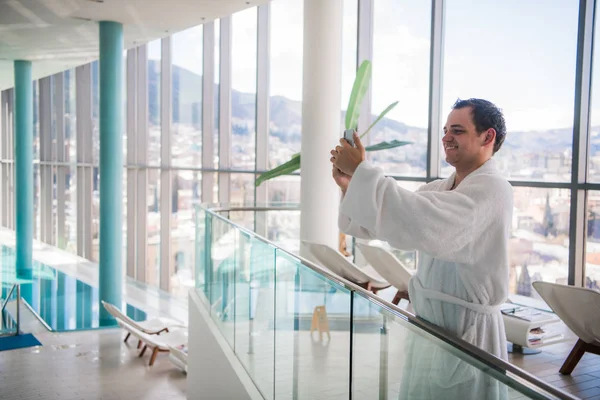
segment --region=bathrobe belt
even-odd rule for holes
[[[461,306],[483,314],[493,314],[499,312],[501,309],[502,304],[494,305],[489,305],[470,302],[454,296],[435,290],[424,288],[416,275],[410,281],[415,291],[410,294],[412,299],[413,293],[415,297],[443,301]]]

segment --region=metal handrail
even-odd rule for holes
[[[53,330],[46,321],[45,322],[42,318],[33,308],[25,299],[21,299],[22,302],[26,307],[33,315],[48,331],[52,332]]]
[[[2,313],[4,312],[6,305],[7,305],[10,298],[14,290],[17,285],[18,284],[14,284],[8,294],[0,311]]]
[[[219,205],[213,209],[210,204],[202,204],[198,207],[207,212],[262,242],[299,261],[305,266],[353,292],[360,294],[390,313],[407,321],[458,349],[469,356],[489,366],[502,373],[510,373],[535,386],[561,399],[577,400],[578,398],[553,386],[531,374],[487,352],[468,342],[456,337],[451,333],[442,328],[412,314],[402,309],[354,283],[332,273],[328,270],[296,254],[290,252],[282,248],[265,238],[248,229],[243,227],[216,213],[216,212],[247,211],[254,211],[255,207],[247,206],[243,207],[234,206],[230,207]],[[272,207],[256,207],[261,211],[271,211],[284,210],[284,208]]]
[[[16,283],[18,284],[14,284],[8,294],[0,311],[0,315],[4,315],[4,312],[10,298],[15,288],[17,289],[16,308],[16,320],[15,322],[16,326],[16,330],[15,335],[19,335],[20,333],[20,284]]]

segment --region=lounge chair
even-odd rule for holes
[[[390,283],[384,279],[370,266],[360,268],[344,257],[341,253],[326,245],[303,241],[303,243],[312,255],[316,262],[333,273],[354,283],[376,294],[380,290],[390,287]]]
[[[118,307],[104,301],[100,301],[107,311],[118,321],[120,320],[139,331],[149,335],[156,335],[165,332],[169,332],[169,329],[178,328],[186,328],[183,324],[174,320],[166,318],[155,318],[145,321],[135,321],[122,312]],[[124,342],[126,342],[130,336],[130,331],[125,337]],[[138,349],[142,343],[138,341]]]
[[[164,331],[160,334],[147,334],[139,330],[120,319],[117,319],[118,324],[124,329],[139,339],[144,345],[139,355],[141,358],[149,347],[153,351],[150,359],[149,366],[153,366],[154,363],[159,352],[169,352],[172,347],[184,346],[188,344],[188,332],[187,328],[178,328],[168,331]]]
[[[559,371],[562,375],[570,375],[586,351],[600,356],[600,291],[590,289],[537,281],[532,284],[535,289],[554,312],[578,338],[578,340]]]
[[[382,248],[362,243],[356,243],[356,244],[366,260],[375,270],[379,275],[398,290],[392,302],[397,305],[402,298],[410,301],[408,294],[408,285],[409,281],[416,271],[408,268],[390,252]]]

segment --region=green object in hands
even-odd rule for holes
[[[370,61],[364,60],[358,68],[345,116],[345,129],[356,129],[360,113],[360,107],[370,84],[372,66]],[[264,182],[279,176],[291,174],[300,168],[301,164],[300,153],[295,153],[290,160],[262,174],[256,179],[255,184],[257,187]],[[413,143],[411,142],[394,140],[390,142],[383,142],[366,147],[364,151],[377,151],[390,149]],[[368,128],[365,132],[361,133],[358,137],[362,138],[367,135],[376,124],[398,104],[398,100],[385,108],[384,110]]]

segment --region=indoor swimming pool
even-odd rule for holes
[[[3,245],[0,248],[1,253],[0,278],[2,285],[2,304],[9,295],[13,301],[16,297],[16,291],[10,293],[14,283],[21,283],[22,309],[27,306],[22,303],[27,303],[49,329],[60,332],[94,329],[100,328],[99,323],[99,317],[100,305],[98,295],[98,288],[90,285],[47,265],[33,261],[33,278],[30,284],[16,278],[14,249]],[[131,318],[137,321],[146,320],[146,312],[123,302],[121,308]],[[15,319],[14,310],[7,306],[6,310],[12,319]]]

